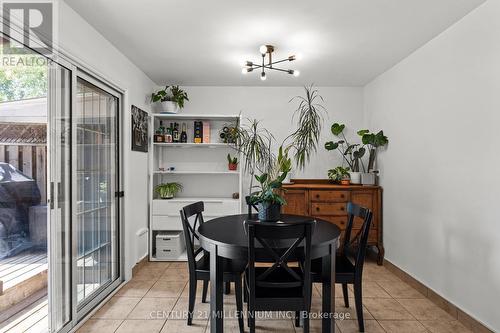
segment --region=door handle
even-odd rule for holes
[[[54,182],[50,182],[50,192],[49,201],[49,206],[52,211],[54,208]]]

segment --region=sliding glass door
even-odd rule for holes
[[[118,93],[82,74],[77,77],[76,88],[76,102],[73,122],[75,131],[73,160],[74,164],[73,191],[75,199],[74,218],[76,305],[78,312],[83,315],[106,295],[120,277],[119,236],[119,212],[118,201],[119,175],[118,116],[120,101]]]
[[[49,198],[48,202],[49,210],[48,238],[49,268],[48,274],[49,296],[49,327],[51,332],[57,332],[72,320],[72,309],[71,296],[72,292],[71,277],[72,264],[71,245],[72,232],[71,221],[72,200],[71,193],[71,101],[72,71],[54,62],[50,62],[48,66],[48,138],[48,160]]]

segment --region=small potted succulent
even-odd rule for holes
[[[183,187],[182,184],[176,182],[172,182],[170,183],[164,183],[160,184],[155,187],[155,191],[159,196],[162,199],[172,199],[178,192],[182,191]]]
[[[236,156],[233,157],[232,158],[230,154],[227,155],[228,165],[228,169],[231,171],[236,171],[238,166],[238,160]]]
[[[179,112],[184,106],[184,102],[189,100],[187,93],[178,86],[166,86],[165,88],[154,93],[152,93],[151,98],[155,112],[160,113],[171,113],[175,114]]]
[[[350,181],[349,168],[339,166],[335,168],[328,170],[328,178],[336,183],[340,183],[342,185],[349,185]]]

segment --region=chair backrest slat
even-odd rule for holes
[[[199,240],[199,237],[197,233],[197,229],[200,225],[204,223],[203,215],[204,207],[204,203],[201,201],[195,203],[188,205],[184,207],[180,210],[181,220],[183,228],[186,246],[187,255],[188,259],[188,266],[191,273],[194,273],[196,266],[196,256],[202,251],[201,247],[195,251],[195,239]],[[194,220],[192,225],[188,220],[194,216]]]
[[[273,222],[269,223],[256,221],[246,221],[245,225],[248,235],[249,252],[248,250],[249,271],[250,297],[255,299],[255,286],[268,287],[285,288],[302,287],[304,297],[310,294],[311,245],[311,241],[313,230],[315,223],[314,219],[295,223],[277,223]],[[256,275],[255,262],[268,262],[274,261],[273,265],[257,276]],[[297,274],[297,272],[290,268],[289,262],[301,261],[303,270],[302,274]],[[276,271],[282,278],[278,281],[273,281],[271,277]]]
[[[355,270],[355,275],[361,275],[365,257],[368,238],[373,216],[372,211],[367,208],[362,207],[356,204],[349,202],[347,205],[348,221],[344,237],[343,250],[345,255],[350,256],[354,258]],[[353,239],[351,239],[351,234],[352,236],[354,222],[356,217],[363,219],[363,223],[361,229]],[[354,241],[356,241],[356,247],[354,247]]]
[[[246,196],[245,198],[245,202],[247,206],[248,210],[248,216],[250,217],[252,214],[252,209],[254,209],[257,213],[258,211],[258,206],[250,202],[250,196]]]

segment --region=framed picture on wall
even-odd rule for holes
[[[144,111],[133,105],[131,107],[131,132],[132,143],[131,147],[132,151],[148,152],[148,113]]]

